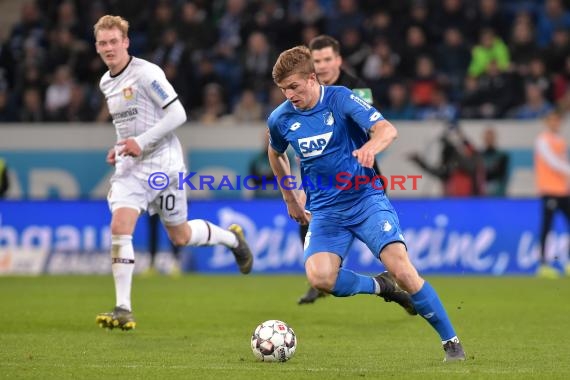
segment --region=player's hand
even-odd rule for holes
[[[116,152],[114,147],[112,148],[110,148],[108,152],[106,157],[106,161],[109,165],[114,166],[116,162]]]
[[[352,153],[353,157],[356,157],[358,161],[363,167],[372,168],[374,163],[375,157],[375,151],[371,149],[369,149],[366,145],[368,144],[365,144],[359,149],[353,151]]]
[[[303,205],[302,205],[297,198],[294,202],[287,202],[288,213],[291,219],[302,225],[308,225],[311,219],[311,214],[309,211],[305,210]]]
[[[119,156],[126,156],[137,157],[141,155],[142,151],[140,147],[134,138],[128,138],[117,142],[118,147],[119,146],[123,148],[119,151]]]

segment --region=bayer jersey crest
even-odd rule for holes
[[[123,91],[123,95],[126,100],[129,100],[133,98],[133,89],[130,87],[125,87],[127,88],[123,88],[122,93]]]

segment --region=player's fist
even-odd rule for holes
[[[109,150],[106,157],[106,162],[110,165],[114,166],[116,162],[116,152],[114,147],[110,149]]]
[[[352,153],[353,157],[357,158],[358,161],[363,167],[372,168],[372,167],[374,163],[375,157],[374,151],[367,149],[364,146],[359,149],[353,151]]]
[[[140,147],[134,138],[127,138],[116,143],[121,148],[119,152],[120,157],[121,156],[126,156],[137,157],[141,155],[142,151]]]

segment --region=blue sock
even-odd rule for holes
[[[342,268],[340,268],[336,282],[331,292],[334,296],[343,297],[351,296],[357,294],[374,294],[375,287],[373,278],[361,275],[349,270]]]
[[[420,290],[411,296],[412,300],[417,311],[423,318],[427,320],[438,333],[440,336],[442,341],[446,341],[456,336],[455,332],[447,314],[434,288],[426,281]]]

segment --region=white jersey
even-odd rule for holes
[[[113,76],[107,71],[100,80],[100,88],[104,95],[116,130],[118,140],[138,136],[154,126],[163,117],[165,108],[177,100],[178,96],[172,86],[168,81],[162,69],[153,63],[132,56],[126,67],[119,73]],[[115,177],[133,177],[146,181],[151,173],[158,172],[163,172],[171,176],[181,171],[185,172],[184,158],[181,145],[175,134],[171,132],[166,135],[156,143],[147,145],[140,157],[116,157],[116,168]]]

